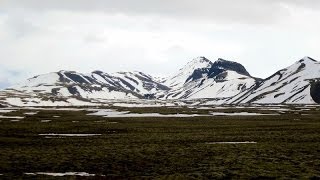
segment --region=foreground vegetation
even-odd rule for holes
[[[108,118],[96,116],[87,116],[87,111],[38,110],[38,115],[24,115],[23,113],[36,111],[23,109],[4,114],[14,116],[27,116],[18,122],[13,122],[9,119],[1,119],[0,130],[0,179],[39,178],[57,178],[43,175],[33,176],[24,173],[45,172],[86,172],[98,176],[85,178],[115,178],[188,179],[220,179],[230,178],[253,179],[270,178],[305,179],[320,178],[320,109],[316,107],[310,110],[286,112],[280,115],[256,116],[221,116],[174,118],[147,118]],[[186,108],[179,109],[159,108],[122,108],[122,110],[131,110],[136,113],[143,112],[182,113],[208,113],[210,110],[197,110]],[[48,138],[38,135],[48,133],[77,134],[102,134],[98,136],[82,137],[58,137]],[[258,142],[255,144],[210,144],[214,142],[243,142],[249,141]],[[254,112],[254,109],[231,109],[218,111],[247,111]],[[43,120],[53,120],[49,122],[40,122]]]

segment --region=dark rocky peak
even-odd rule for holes
[[[211,63],[211,61],[206,58],[207,57],[201,56],[199,57],[194,59],[194,61],[197,61],[202,63],[205,62]]]
[[[92,73],[100,75],[104,74],[104,72],[99,70],[96,70],[92,72]]]
[[[307,56],[303,58],[296,63],[303,63],[314,62],[312,63],[317,62],[318,62],[318,61],[310,57]]]
[[[231,61],[226,60],[219,58],[218,60],[214,62],[209,72],[212,77],[222,72],[222,71],[229,70],[234,71],[240,74],[247,76],[251,76],[247,71],[244,66],[239,63]]]

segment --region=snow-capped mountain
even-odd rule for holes
[[[213,63],[204,57],[199,58],[195,59],[189,63],[177,73],[173,76],[168,78],[168,80],[164,82],[173,89],[165,92],[158,93],[158,97],[162,99],[193,99],[212,98],[218,100],[225,100],[230,98],[246,90],[259,81],[259,79],[251,77],[250,75],[242,65],[238,63],[221,59],[219,59]],[[222,101],[218,101],[221,103]]]
[[[211,67],[212,66],[212,62],[204,57],[198,57],[189,62],[175,74],[166,78],[165,79],[162,83],[169,87],[173,88],[173,89],[177,88],[181,88],[187,82],[192,80],[188,77],[192,76],[195,71],[200,71],[198,72],[204,71]],[[200,77],[203,74],[199,74]]]
[[[159,101],[180,104],[187,101],[209,104],[248,104],[252,103],[263,104],[273,104],[292,103],[311,104],[320,103],[320,62],[308,57],[303,58],[292,65],[277,72],[268,78],[263,80],[258,78],[252,77],[242,65],[235,62],[222,59],[212,62],[204,57],[200,57],[192,60],[177,72],[166,78],[155,78],[141,72],[127,72],[107,73],[100,71],[95,71],[89,74],[85,74],[72,71],[60,71],[36,76],[0,92],[0,104],[22,106],[48,106],[99,105],[115,101],[133,101],[142,102],[152,98],[154,102]]]
[[[320,103],[320,63],[313,59],[309,57],[305,57],[292,65],[288,67],[277,72],[254,86],[247,91],[239,94],[227,102],[230,103],[248,103],[271,104],[279,104],[283,103],[292,104],[309,104]]]
[[[61,71],[57,72],[54,72],[33,77],[24,82],[11,87],[1,92],[0,95],[5,96],[6,100],[9,104],[18,105],[23,104],[28,105],[49,104],[68,105],[79,104],[79,102],[85,102],[80,105],[87,105],[94,101],[110,99],[138,99],[149,98],[149,95],[159,91],[169,90],[169,88],[153,80],[152,77],[141,72],[121,72],[110,74],[99,71],[95,71],[87,75],[73,71]]]

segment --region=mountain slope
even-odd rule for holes
[[[95,71],[88,75],[71,71],[60,71],[58,72],[54,72],[33,77],[24,82],[11,87],[1,92],[2,96],[7,97],[5,101],[13,105],[78,105],[89,105],[93,102],[109,99],[142,99],[148,97],[148,94],[164,90],[168,90],[169,88],[157,82],[155,82],[151,76],[138,72],[121,72],[110,74],[104,73],[100,71]]]
[[[319,103],[319,94],[320,90],[319,86],[320,72],[320,63],[313,59],[309,57],[305,57],[292,65],[288,67],[277,72],[260,83],[258,83],[248,91],[239,94],[233,98],[228,103],[246,103],[275,104],[288,103],[290,104],[295,103],[310,104]]]
[[[162,84],[157,82],[152,76],[144,74],[145,73],[139,72],[119,72],[111,74],[104,73],[100,71],[96,71],[92,73],[92,77],[99,80],[102,84],[108,84],[112,86],[116,87],[120,89],[124,89],[128,91],[132,91],[133,93],[137,95],[137,97],[143,98],[147,95],[153,94],[157,92],[162,91],[169,90],[170,88]]]

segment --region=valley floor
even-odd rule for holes
[[[291,179],[320,178],[320,106],[259,106],[255,107],[126,107],[64,108],[0,108],[0,179],[24,179],[68,177],[97,178],[115,178],[122,179],[126,178],[192,179],[208,179],[231,178],[241,179],[256,178],[280,178]]]

